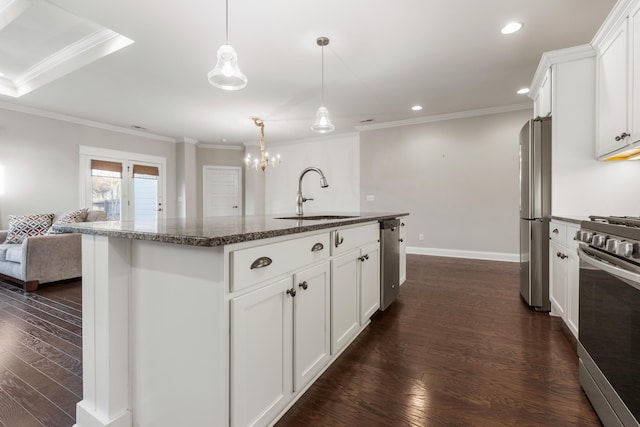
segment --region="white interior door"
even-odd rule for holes
[[[240,167],[203,166],[203,217],[220,216],[237,216],[241,215],[242,209],[241,202],[242,176]]]

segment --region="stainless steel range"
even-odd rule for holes
[[[579,330],[578,354],[580,359],[580,383],[605,426],[639,426],[640,412],[640,217],[607,217],[591,216],[589,221],[583,221],[576,237],[579,242],[580,271]]]

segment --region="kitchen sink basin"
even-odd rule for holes
[[[279,217],[274,219],[297,220],[331,220],[340,219],[357,218],[357,216],[334,215],[312,215],[306,216],[301,216]]]

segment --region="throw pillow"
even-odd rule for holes
[[[9,228],[5,242],[6,243],[21,243],[26,238],[32,236],[44,235],[51,226],[54,214],[35,214],[22,216],[12,215],[8,215],[9,223]]]
[[[88,209],[79,209],[64,214],[57,218],[52,225],[56,225],[68,224],[80,222],[84,222],[86,219],[88,213]],[[62,234],[63,232],[55,230],[51,225],[46,234]]]

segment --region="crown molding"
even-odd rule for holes
[[[234,145],[211,144],[207,143],[198,143],[197,146],[199,148],[213,149],[226,150],[233,150],[242,151],[246,148],[244,146]]]
[[[577,46],[545,52],[542,55],[536,71],[532,80],[530,87],[529,97],[534,100],[537,95],[543,80],[547,71],[552,65],[560,63],[595,57],[596,53],[591,43]]]
[[[7,79],[0,80],[0,94],[15,97],[19,97],[74,71],[135,42],[130,39],[106,28],[103,28],[63,48],[32,66],[13,80]]]
[[[593,38],[591,43],[595,49],[598,49],[609,34],[622,23],[629,13],[632,6],[637,3],[636,0],[618,0],[609,14]]]
[[[395,121],[358,126],[354,127],[359,131],[365,131],[413,125],[430,123],[442,121],[460,119],[495,114],[532,109],[534,105],[530,102],[515,104],[504,106],[487,108],[430,116],[404,120]]]
[[[0,9],[0,31],[16,19],[25,11],[30,7],[31,3],[27,0],[10,0],[5,6],[4,8]]]
[[[128,128],[70,116],[30,107],[0,101],[0,108],[22,113],[76,124],[99,129],[148,138],[160,141],[175,143],[175,138],[168,137],[151,133]]]

